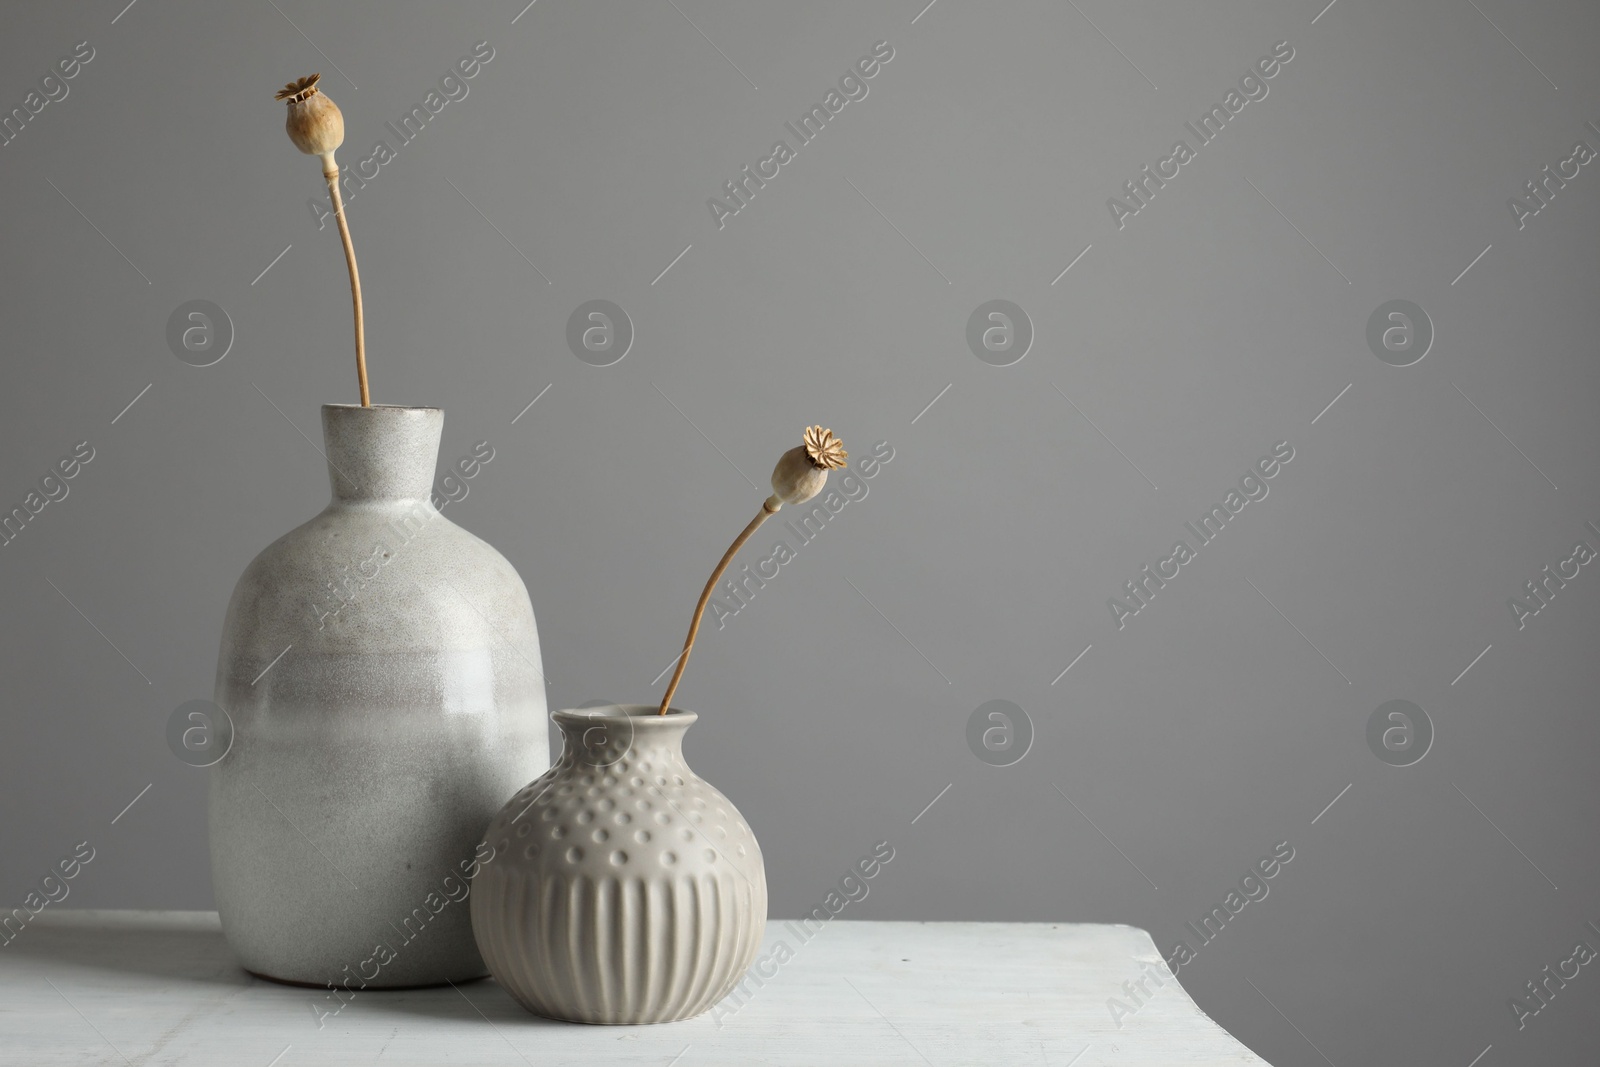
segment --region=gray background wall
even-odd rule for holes
[[[1600,174],[1588,165],[1520,230],[1506,202],[1600,122],[1600,9],[1557,0],[1138,3],[654,3],[308,4],[113,3],[5,6],[0,101],[9,110],[80,40],[95,57],[1,154],[5,388],[0,399],[0,501],[9,509],[80,440],[96,457],[0,556],[2,899],[14,903],[79,839],[97,847],[68,906],[208,908],[203,773],[173,759],[162,736],[171,709],[211,690],[217,632],[233,581],[255,551],[325,503],[316,406],[354,400],[344,268],[334,227],[313,221],[320,174],[285,141],[276,87],[314,69],[346,115],[348,167],[481,39],[495,58],[349,205],[366,288],[375,399],[444,407],[446,462],[487,439],[497,454],[450,513],[518,565],[540,618],[552,706],[652,698],[709,564],[762,498],[769,465],[809,421],[832,426],[857,455],[886,440],[895,457],[781,577],[701,644],[679,701],[702,712],[690,759],[740,805],[764,842],[776,917],[809,910],[876,840],[897,854],[849,918],[1122,922],[1147,927],[1165,953],[1279,841],[1296,857],[1180,975],[1203,1009],[1275,1064],[1462,1064],[1557,1063],[1593,1053],[1600,979],[1584,973],[1521,1030],[1506,1002],[1600,921],[1593,694],[1600,580],[1589,566],[1520,631],[1507,601],[1599,524],[1593,318]],[[705,203],[881,39],[895,57],[796,160],[719,231]],[[1105,603],[1280,440],[1295,459],[1122,630]],[[1295,58],[1121,230],[1105,204],[1279,42]],[[964,338],[969,314],[994,297],[1019,304],[1037,334],[1025,359],[1002,368],[978,360]],[[567,316],[593,298],[624,307],[637,337],[621,362],[596,368],[567,349]],[[194,298],[222,306],[236,335],[226,359],[197,369],[168,350],[168,316]],[[1425,359],[1395,368],[1368,348],[1368,317],[1393,298],[1420,304],[1437,334]],[[968,718],[992,698],[1019,704],[1035,734],[1021,762],[992,767],[968,749]],[[1419,704],[1436,734],[1421,762],[1391,766],[1367,746],[1368,717],[1394,698]]]

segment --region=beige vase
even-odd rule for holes
[[[674,710],[661,717],[653,705],[612,705],[552,714],[564,737],[564,751],[551,770],[516,794],[491,822],[485,840],[494,853],[475,876],[469,900],[473,932],[490,973],[528,1010],[549,1018],[598,1024],[638,1024],[682,1020],[704,1013],[742,979],[763,940],[767,903],[764,863],[755,837],[731,802],[686,765],[680,743],[696,714]]]

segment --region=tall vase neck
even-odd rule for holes
[[[373,502],[400,502],[428,498],[432,488],[442,431],[443,411],[436,408],[342,405],[328,404],[321,408],[327,460],[334,501],[348,503]]]

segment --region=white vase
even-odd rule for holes
[[[491,974],[526,1008],[545,1017],[585,1023],[632,1024],[665,1022],[699,1016],[732,990],[754,960],[764,932],[767,903],[764,863],[755,837],[731,802],[686,765],[680,743],[697,715],[641,704],[554,712],[565,743],[563,753],[550,771],[518,792],[491,822],[484,840],[494,852],[477,873],[469,900],[474,933]]]
[[[230,600],[221,641],[215,699],[233,721],[233,746],[211,772],[209,826],[215,896],[226,938],[246,969],[269,978],[348,990],[443,983],[481,976],[486,971],[472,939],[466,894],[484,824],[516,789],[548,766],[546,711],[537,630],[526,590],[515,570],[494,548],[441,516],[430,499],[442,424],[439,409],[329,405],[321,409],[333,500],[320,514],[271,544],[247,567]]]

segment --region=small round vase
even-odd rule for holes
[[[492,975],[528,1010],[544,1017],[582,1023],[628,1025],[684,1020],[705,1012],[737,985],[756,956],[765,927],[767,896],[763,859],[755,837],[731,801],[687,766],[680,745],[696,714],[644,705],[612,705],[600,708],[556,711],[551,717],[563,734],[564,753],[549,771],[517,793],[491,822],[484,840],[494,851],[474,878],[469,906],[475,938]]]
[[[535,619],[523,581],[500,552],[442,516],[431,499],[444,413],[432,408],[326,405],[321,411],[333,500],[322,512],[268,546],[246,567],[231,598],[221,639],[214,698],[233,722],[233,745],[210,771],[209,833],[214,892],[224,934],[245,968],[267,978],[346,990],[437,984],[480,977],[486,970],[474,944],[466,899],[484,824],[515,790],[548,767],[547,717]]]

